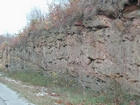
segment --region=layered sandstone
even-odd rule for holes
[[[96,91],[105,91],[112,88],[112,81],[116,80],[121,85],[124,90],[130,91],[135,94],[140,95],[140,12],[139,7],[131,8],[136,5],[137,1],[133,0],[130,2],[127,0],[122,0],[121,4],[118,0],[113,0],[114,4],[111,3],[111,1],[106,2],[100,7],[100,11],[89,18],[85,16],[82,21],[75,21],[73,25],[69,26],[70,25],[56,29],[44,30],[40,30],[39,35],[35,35],[31,32],[28,37],[25,43],[15,48],[9,47],[1,53],[1,62],[6,65],[8,70],[43,70],[44,73],[52,71],[63,72],[67,70],[69,71],[69,73],[81,83],[84,88],[90,88]],[[127,8],[123,7],[127,4]],[[122,7],[125,12],[122,12]]]

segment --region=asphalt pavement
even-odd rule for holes
[[[0,105],[35,105],[30,103],[27,101],[27,100],[19,96],[19,94],[9,88],[5,85],[4,84],[0,83]]]
[[[0,105],[6,105],[5,100],[3,100],[0,96]]]

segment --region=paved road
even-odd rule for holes
[[[24,99],[19,97],[17,93],[9,88],[5,85],[1,83],[0,84],[0,105],[35,105],[28,102],[28,101]]]
[[[6,105],[5,101],[0,97],[0,105]]]

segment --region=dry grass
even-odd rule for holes
[[[58,77],[56,73],[52,73],[51,75],[51,79],[49,79],[50,82],[46,85],[48,86],[39,86],[31,84],[31,82],[22,82],[17,80],[19,79],[16,79],[17,81],[14,80],[4,76],[0,76],[0,82],[1,82],[8,85],[10,88],[16,91],[21,94],[21,96],[26,98],[28,100],[36,105],[55,105],[56,102],[57,104],[58,105],[139,105],[140,101],[140,97],[133,95],[126,94],[126,93],[122,91],[119,87],[116,87],[115,91],[111,91],[107,94],[103,94],[103,93],[98,94],[88,90],[83,90],[83,89],[73,82],[69,84],[68,83],[71,81],[63,81]],[[74,86],[70,86],[74,83],[76,85]],[[62,77],[63,79],[68,77],[66,76],[67,77]],[[56,79],[59,81],[54,81]],[[131,104],[131,103],[135,103],[136,104]],[[68,82],[67,84],[64,82]],[[27,75],[28,76],[32,74]],[[59,84],[62,83],[63,82],[63,84]],[[52,78],[53,76],[53,80]],[[60,82],[61,80],[62,82]]]

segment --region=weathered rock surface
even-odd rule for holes
[[[39,35],[35,36],[31,32],[31,34],[27,39],[27,43],[23,44],[16,48],[7,48],[7,50],[3,51],[1,56],[2,58],[1,62],[5,65],[8,70],[43,70],[46,72],[54,70],[60,72],[64,72],[62,71],[68,70],[73,77],[77,78],[84,88],[90,88],[96,91],[106,91],[107,89],[111,89],[112,85],[112,81],[115,80],[126,90],[135,94],[140,95],[140,16],[140,12],[139,8],[134,9],[130,9],[130,11],[118,12],[121,10],[125,10],[125,6],[130,7],[128,6],[136,5],[136,0],[122,0],[122,2],[117,2],[120,0],[113,0],[113,4],[111,4],[112,0],[102,0],[105,2],[100,8],[100,12],[88,20],[87,16],[83,19],[83,23],[78,23],[78,22],[71,26],[65,27],[65,32],[61,29],[56,31],[55,29],[48,31],[42,30]]]

